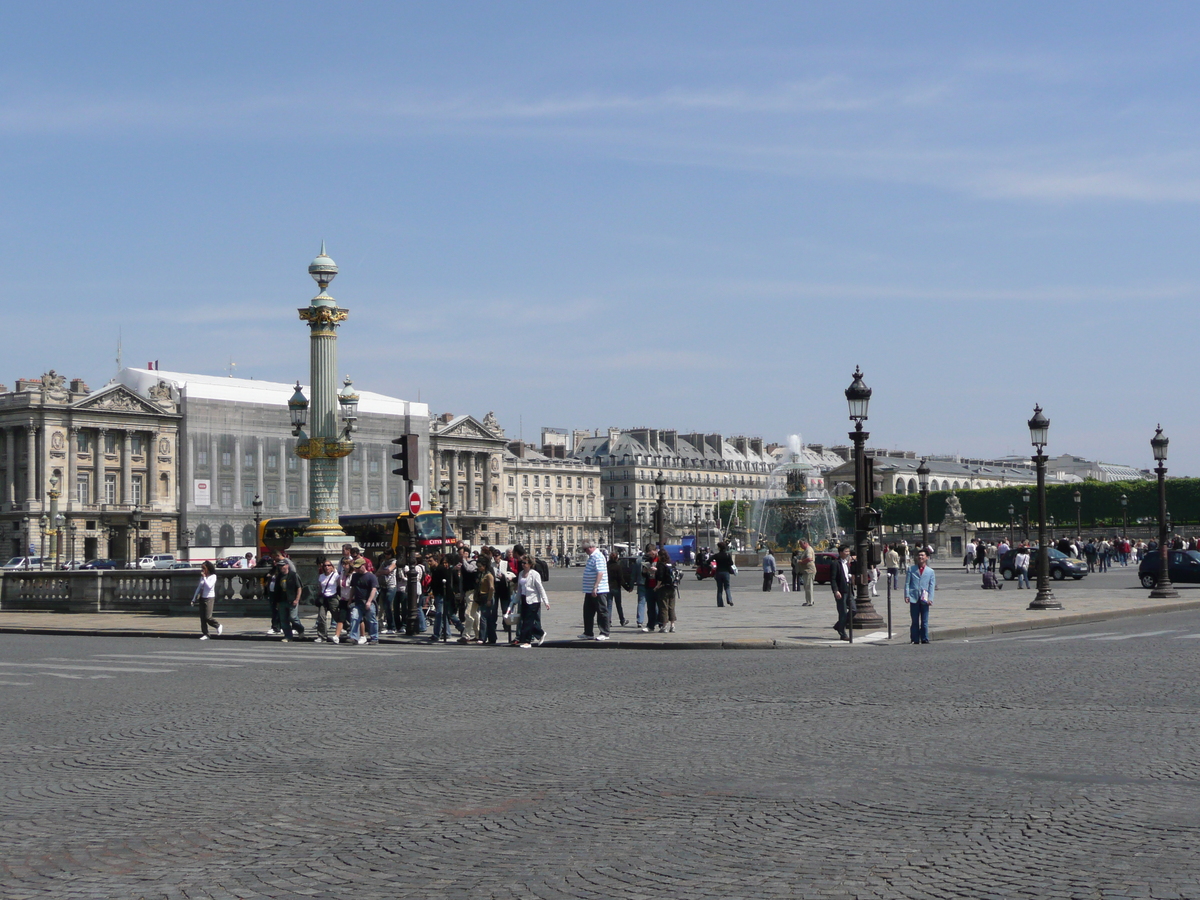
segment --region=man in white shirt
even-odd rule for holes
[[[580,639],[605,641],[609,639],[609,625],[607,607],[608,582],[607,561],[591,539],[585,539],[581,545],[587,556],[582,581],[582,587],[584,594],[584,632],[580,635]],[[599,632],[593,635],[593,618]]]

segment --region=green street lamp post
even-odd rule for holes
[[[1120,502],[1122,509],[1123,528],[1122,535],[1123,539],[1128,537],[1128,526],[1127,511],[1128,499],[1126,494],[1122,494],[1120,497]]]
[[[1015,546],[1015,507],[1011,502],[1008,507],[1008,511],[1010,518],[1009,540],[1010,546]]]
[[[1045,479],[1047,458],[1043,451],[1047,441],[1050,422],[1044,415],[1040,405],[1035,405],[1034,415],[1028,422],[1032,444],[1036,450],[1033,460],[1036,464],[1039,522],[1038,563],[1037,577],[1038,581],[1037,594],[1027,609],[1034,610],[1055,610],[1063,608],[1061,603],[1056,600],[1049,586],[1049,556],[1046,529],[1047,520]]]
[[[1081,506],[1082,494],[1077,488],[1072,495],[1075,503],[1077,515],[1077,532],[1076,537],[1081,537],[1081,533],[1082,529],[1081,524]]]
[[[1022,497],[1024,508],[1024,526],[1025,538],[1028,542],[1031,536],[1030,529],[1030,511],[1031,493],[1029,489],[1025,488],[1022,493]]]
[[[1155,435],[1151,440],[1152,451],[1157,464],[1154,470],[1158,477],[1159,521],[1159,550],[1160,570],[1156,584],[1149,596],[1153,599],[1177,598],[1180,594],[1173,588],[1169,574],[1169,556],[1168,547],[1169,525],[1165,487],[1166,463],[1169,440],[1158,425]]]

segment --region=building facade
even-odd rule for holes
[[[74,560],[109,558],[125,561],[154,553],[173,553],[178,547],[177,465],[181,416],[167,384],[152,379],[141,393],[115,382],[93,392],[80,378],[68,383],[52,369],[40,378],[19,380],[11,393],[0,385],[0,466],[4,493],[0,516],[0,545],[13,556],[36,555],[65,565]]]
[[[505,500],[512,543],[519,543],[540,555],[578,554],[583,539],[589,538],[601,545],[609,535],[611,517],[605,514],[601,500],[601,468],[566,455],[564,443],[553,442],[543,445],[541,452],[520,441],[508,443],[505,459]]]
[[[220,557],[253,549],[256,514],[264,518],[309,516],[308,461],[296,456],[287,402],[296,388],[287,384],[126,367],[117,375],[117,382],[139,395],[155,390],[170,396],[180,415],[177,489],[174,495],[179,524],[179,539],[193,559]],[[340,507],[342,514],[400,512],[407,509],[407,484],[392,473],[393,439],[412,432],[420,439],[418,490],[424,493],[428,480],[428,406],[361,390],[354,452],[340,461]],[[261,500],[261,510],[254,506],[255,497]]]
[[[778,461],[766,450],[760,438],[741,436],[726,438],[719,434],[679,434],[676,430],[641,428],[623,430],[612,428],[603,434],[576,433],[572,456],[586,465],[597,465],[601,471],[601,494],[604,513],[613,519],[617,533],[640,529],[644,535],[652,525],[658,497],[656,479],[661,473],[668,533],[675,536],[691,532],[710,518],[718,518],[717,503],[727,500],[753,501],[783,495],[783,485],[770,477]]]

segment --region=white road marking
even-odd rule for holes
[[[24,682],[8,681],[0,680],[0,686],[30,686],[34,683],[30,682]]]
[[[1200,639],[1200,633],[1196,633],[1197,634],[1176,635],[1174,639]]]
[[[25,669],[62,669],[80,671],[116,672],[131,673],[156,674],[165,674],[174,672],[174,669],[152,668],[128,668],[82,665],[71,665],[51,663],[26,663],[0,662],[0,666]]]
[[[1098,641],[1112,641],[1127,640],[1136,638],[1156,636],[1175,633],[1175,629],[1163,630],[1140,633],[1122,635],[1097,638]]]
[[[1091,633],[1044,638],[1038,638],[1030,639],[1031,641],[1040,643],[1087,639],[1098,638],[1109,635],[1116,635],[1116,632],[1100,632],[1096,633]]]

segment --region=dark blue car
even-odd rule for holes
[[[1200,583],[1200,552],[1193,550],[1168,550],[1168,573],[1172,583]],[[1140,563],[1138,573],[1141,584],[1150,590],[1157,586],[1159,573],[1161,569],[1160,552],[1156,550],[1150,552]]]

